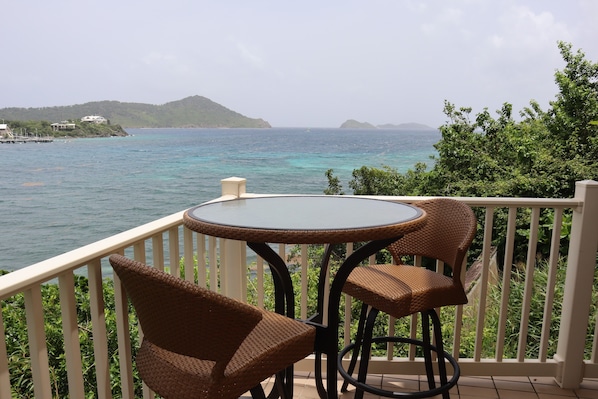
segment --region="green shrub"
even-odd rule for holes
[[[34,398],[33,384],[25,314],[24,295],[19,294],[2,301],[2,313],[4,321],[12,394],[14,398]],[[45,329],[53,397],[60,398],[68,397],[68,385],[59,297],[59,288],[57,284],[46,284],[41,287],[45,321]],[[86,398],[97,398],[95,363],[88,283],[87,278],[78,275],[75,279],[75,290],[83,373]],[[120,389],[120,376],[114,298],[114,289],[112,280],[105,280],[103,286],[108,346],[108,356],[110,364],[110,376],[113,398],[122,397]],[[138,341],[137,320],[130,307],[130,335],[134,354]],[[141,383],[134,368],[136,398],[142,396]]]

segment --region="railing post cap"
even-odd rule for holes
[[[228,195],[232,195],[238,197],[246,193],[246,179],[238,177],[230,177],[221,180],[221,187],[223,196]]]
[[[236,177],[232,176],[234,177],[225,178],[221,180],[222,183],[227,182],[238,182],[236,183],[242,182],[246,182],[246,178]]]
[[[594,180],[588,179],[590,180],[586,180],[578,181],[576,182],[576,186],[582,186],[580,185],[587,186],[598,186],[598,182]]]

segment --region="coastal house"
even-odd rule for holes
[[[3,124],[0,124],[0,138],[9,138],[13,137],[13,133],[9,126],[5,123],[1,123]]]
[[[58,131],[73,130],[76,128],[76,124],[68,121],[62,121],[59,123],[53,123],[52,122],[51,127],[53,131]]]
[[[109,122],[108,121],[105,117],[96,115],[91,115],[89,116],[85,116],[81,118],[81,122],[91,123],[100,124],[106,124]]]

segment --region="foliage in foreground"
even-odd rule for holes
[[[11,385],[14,398],[34,398],[33,385],[23,294],[19,294],[2,302],[2,316],[4,320]],[[42,296],[44,303],[45,328],[53,398],[68,398],[68,385],[58,284],[47,284],[42,286]],[[96,376],[89,294],[87,277],[77,276],[75,282],[75,290],[81,350],[86,398],[97,398],[96,385]],[[108,347],[108,357],[110,364],[110,376],[113,398],[121,398],[120,383],[120,363],[118,351],[115,308],[114,301],[114,289],[112,280],[105,280],[103,284]],[[130,307],[130,335],[133,349],[138,347],[138,335],[136,318]],[[136,376],[135,397],[142,397],[141,382]]]

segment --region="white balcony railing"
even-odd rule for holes
[[[454,308],[453,342],[448,343],[459,360],[463,375],[552,376],[563,388],[576,388],[583,378],[598,378],[598,324],[591,305],[597,305],[594,284],[598,238],[598,183],[593,181],[577,182],[575,197],[571,199],[513,198],[458,198],[473,207],[481,215],[478,228],[483,234],[481,240],[481,271],[473,304]],[[53,398],[51,370],[46,340],[42,286],[46,284],[58,284],[66,367],[68,373],[69,397],[86,397],[77,309],[84,305],[77,302],[74,287],[75,276],[82,275],[88,278],[95,371],[94,397],[112,398],[111,363],[106,317],[107,312],[116,312],[120,384],[118,397],[134,398],[134,391],[132,351],[129,330],[129,317],[126,299],[119,285],[115,284],[114,310],[106,308],[102,281],[112,275],[106,259],[111,253],[122,253],[180,276],[180,259],[184,258],[185,277],[192,280],[194,267],[199,284],[243,300],[247,298],[249,276],[256,276],[258,306],[264,303],[264,281],[269,277],[262,261],[258,258],[251,272],[245,267],[239,275],[238,257],[247,262],[246,247],[240,243],[226,242],[194,233],[182,226],[182,211],[0,277],[0,300],[2,304],[18,295],[23,295],[28,338],[29,359],[15,359],[14,354],[7,353],[6,327],[0,311],[0,399],[11,398],[11,379],[16,371],[12,369],[14,362],[28,360],[36,398]],[[521,293],[509,292],[507,283],[497,301],[500,320],[496,329],[489,334],[485,318],[490,299],[491,265],[491,245],[497,229],[505,229],[507,240],[500,253],[505,265],[502,280],[509,283],[514,250],[518,211],[531,215],[528,228],[527,257],[520,261],[524,264],[525,288]],[[548,276],[539,349],[528,355],[528,328],[538,241],[549,245]],[[372,372],[406,374],[417,371],[419,359],[412,355],[404,359],[388,357],[374,358],[370,368]],[[505,321],[509,308],[507,303],[517,295],[521,304],[516,357],[506,358],[503,352],[505,343],[510,339]],[[555,277],[559,263],[559,250],[563,244],[568,244],[565,285],[561,313],[553,319]],[[223,179],[221,199],[257,195],[245,193],[245,180],[237,178]],[[303,245],[300,270],[302,276],[300,317],[307,317],[307,247]],[[554,224],[547,229],[551,234],[549,241],[540,236],[544,230],[539,226],[540,212],[546,210],[554,212]],[[564,215],[572,214],[570,241],[562,244],[560,238]],[[472,335],[475,343],[472,353],[466,357],[459,354],[460,345],[465,335]],[[553,356],[548,353],[550,328],[558,328],[558,346]],[[488,357],[482,350],[483,339],[490,339],[497,344],[494,354]],[[381,197],[386,200],[416,203],[424,197]],[[494,221],[497,210],[505,210],[508,215],[503,226]],[[313,370],[313,361],[306,359],[297,365],[298,369]],[[475,321],[468,331],[463,323],[465,311]],[[345,317],[345,332],[349,331],[350,317]],[[584,347],[591,341],[591,353],[587,354]],[[283,255],[288,248],[280,245],[280,251]],[[146,388],[143,396],[153,397]],[[346,300],[345,308],[349,310],[350,300]],[[587,333],[588,322],[594,326]]]

